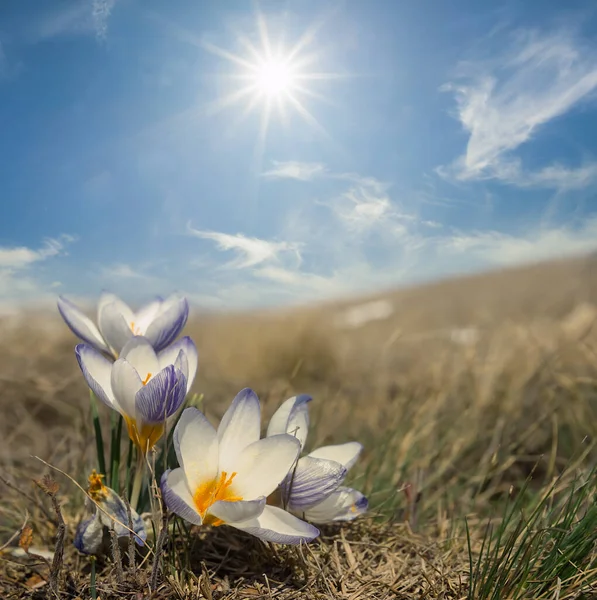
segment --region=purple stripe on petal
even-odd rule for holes
[[[81,522],[78,526],[76,530],[73,543],[76,548],[82,553],[90,555],[95,555],[99,551],[102,544],[104,531],[104,526],[97,514]]]
[[[293,511],[299,512],[321,502],[334,492],[342,482],[346,474],[346,470],[340,463],[306,456],[299,459],[295,471],[291,472],[281,486],[282,496],[286,501],[289,509]]]
[[[100,351],[110,353],[110,349],[105,342],[96,325],[73,303],[64,297],[60,295],[57,305],[58,311],[69,328],[75,335],[95,348]]]
[[[184,479],[184,472],[179,468],[174,470],[167,470],[162,476],[160,485],[163,499],[166,505],[169,510],[190,523],[197,525],[202,525],[202,521],[201,517],[196,510],[191,507],[175,490],[182,490],[192,500]]]
[[[175,413],[182,404],[186,396],[186,379],[183,373],[172,364],[162,370],[137,392],[135,400],[136,411],[146,423],[160,423]]]
[[[128,517],[126,505],[122,499],[111,488],[107,488],[107,498],[99,503],[108,514],[100,513],[100,517],[107,527],[113,527],[118,537],[125,537],[130,535],[128,527]],[[135,533],[135,540],[138,545],[143,546],[147,536],[143,520],[135,510],[131,508],[131,512],[132,528]]]
[[[155,318],[153,322],[148,327],[145,333],[145,337],[148,338],[157,352],[162,350],[175,340],[184,327],[188,318],[189,310],[189,305],[186,298],[182,297],[174,303]]]

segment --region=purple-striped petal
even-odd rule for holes
[[[91,517],[81,522],[77,527],[74,538],[74,546],[82,553],[90,555],[95,555],[100,549],[102,544],[104,531],[104,526],[97,513]]]
[[[96,397],[112,409],[116,409],[111,384],[111,373],[113,364],[108,360],[99,352],[92,347],[86,344],[78,344],[75,349],[76,357],[85,379],[89,387]]]
[[[310,524],[301,520],[280,508],[272,506],[265,506],[263,511],[259,517],[242,522],[229,523],[231,526],[244,531],[265,541],[282,544],[291,544],[296,545],[302,542],[309,542],[319,535],[319,530]]]
[[[136,393],[135,404],[137,413],[145,423],[160,423],[175,413],[182,404],[186,396],[186,379],[183,373],[171,365],[161,371]]]
[[[161,479],[161,490],[164,501],[169,510],[190,523],[201,526],[203,522],[201,517],[193,505],[193,499],[187,486],[184,473],[181,467],[173,470],[169,470],[164,473]]]
[[[362,514],[368,509],[368,500],[360,491],[346,487],[340,487],[321,503],[303,512],[301,516],[310,521],[319,524],[335,522],[350,521]]]
[[[323,501],[338,488],[346,474],[346,470],[341,464],[334,461],[313,458],[308,456],[300,458],[295,469],[287,478],[281,486],[282,496],[285,500],[289,509],[295,512],[300,512]]]
[[[172,296],[163,302],[159,312],[147,329],[144,335],[148,338],[157,352],[162,350],[175,340],[184,327],[188,318],[189,308],[188,301],[183,297]]]
[[[126,505],[114,490],[110,488],[106,488],[107,492],[107,496],[104,500],[100,502],[100,506],[107,512],[104,513],[100,511],[100,518],[105,525],[110,528],[113,527],[118,537],[122,537],[129,536],[128,521],[128,517]],[[131,514],[132,528],[135,534],[135,540],[137,544],[142,546],[147,538],[147,535],[143,521],[139,514],[135,510],[131,508]]]
[[[308,404],[313,399],[310,395],[302,394],[290,398],[281,405],[271,418],[268,427],[267,436],[276,435],[282,433],[287,433],[296,437],[299,441],[301,445],[301,449],[304,448],[308,432],[309,422]]]
[[[347,443],[325,446],[319,448],[309,453],[309,457],[335,461],[343,465],[348,470],[355,464],[364,447],[358,442],[347,442]]]
[[[75,335],[95,348],[100,351],[110,353],[110,350],[96,325],[73,303],[61,295],[57,303],[59,312],[67,325]]]
[[[158,358],[161,369],[170,364],[174,364],[182,349],[184,353],[188,364],[187,381],[187,391],[190,390],[196,375],[198,364],[198,352],[195,344],[188,335],[170,345],[165,349],[158,353]]]

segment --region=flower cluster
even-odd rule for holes
[[[93,471],[89,479],[88,494],[93,503],[93,515],[79,525],[75,539],[76,548],[91,555],[98,552],[108,528],[113,528],[118,537],[134,534],[136,542],[143,545],[147,535],[137,510],[143,484],[145,459],[173,424],[172,442],[178,465],[165,471],[160,482],[162,496],[169,510],[193,525],[229,525],[267,541],[285,544],[307,542],[320,535],[316,525],[338,521],[350,521],[367,510],[367,498],[358,491],[342,485],[347,473],[361,454],[362,446],[356,442],[321,447],[301,457],[308,434],[310,396],[300,395],[286,400],[272,416],[265,437],[261,439],[261,409],[259,399],[251,389],[243,389],[234,400],[215,429],[201,411],[192,406],[182,409],[197,372],[198,360],[197,348],[189,336],[177,339],[187,321],[189,308],[186,298],[175,296],[165,299],[157,299],[136,312],[113,294],[103,293],[98,304],[97,325],[69,300],[61,297],[58,303],[59,312],[71,330],[83,341],[75,347],[76,358],[93,396],[121,415],[137,454],[137,464],[131,493],[130,512],[118,492],[103,484],[103,475]]]

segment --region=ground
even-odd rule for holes
[[[346,302],[269,312],[224,315],[194,314],[186,329],[200,348],[200,367],[193,391],[203,394],[202,407],[215,424],[239,389],[252,386],[263,402],[264,424],[282,400],[298,392],[313,395],[310,446],[357,439],[366,446],[359,463],[350,471],[350,483],[369,495],[371,512],[356,522],[325,528],[317,541],[299,548],[268,545],[225,526],[185,532],[171,527],[155,574],[153,553],[141,553],[131,574],[122,548],[122,574],[111,558],[97,560],[96,590],[98,598],[324,598],[495,598],[597,598],[597,517],[594,500],[597,393],[597,271],[594,260],[581,259],[455,280]],[[88,394],[72,351],[76,340],[53,312],[0,319],[0,478],[0,598],[92,598],[90,561],[72,547],[73,532],[84,513],[84,494],[71,480],[83,485],[97,460]],[[360,325],[342,317],[348,307],[374,300],[389,303],[393,313]],[[66,524],[64,554],[55,589],[51,576],[58,522],[52,504],[53,494]],[[104,427],[108,430],[111,416],[100,407]]]

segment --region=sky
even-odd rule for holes
[[[597,251],[597,5],[591,0],[504,2],[393,0],[200,1],[196,0],[2,0],[0,12],[0,307],[54,301],[58,294],[85,301],[108,289],[133,303],[174,292],[185,293],[195,305],[210,309],[239,309],[297,304],[377,291],[445,277]]]

